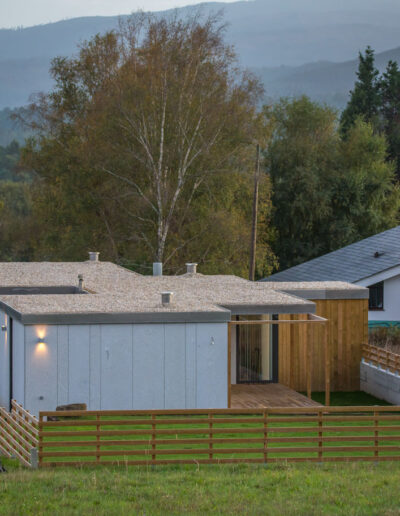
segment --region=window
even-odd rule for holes
[[[383,281],[378,283],[369,286],[369,309],[372,310],[383,310]]]

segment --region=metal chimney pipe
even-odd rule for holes
[[[95,261],[95,262],[99,261],[99,254],[101,253],[97,252],[89,252],[89,261]]]
[[[84,275],[80,274],[78,276],[78,287],[79,291],[83,291],[83,276]]]
[[[162,276],[163,274],[163,264],[160,262],[154,262],[153,265],[153,276]]]
[[[187,271],[188,274],[196,274],[197,272],[197,263],[186,263]]]
[[[171,304],[174,293],[172,292],[162,292],[161,295],[161,299],[162,305],[167,307],[168,306]]]

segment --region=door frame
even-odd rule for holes
[[[240,376],[239,372],[240,368],[239,337],[240,325],[236,325],[236,370],[236,384],[261,384],[278,383],[279,379],[278,377],[279,365],[278,366],[279,358],[279,328],[276,324],[272,326],[272,363],[271,374],[272,378],[270,380],[248,381],[239,380]],[[278,320],[279,316],[276,314],[272,314],[272,320]],[[239,321],[239,315],[235,316],[236,321]]]

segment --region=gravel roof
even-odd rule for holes
[[[338,280],[354,283],[400,264],[400,225],[393,228],[357,242],[337,250],[270,276],[263,281],[281,281],[285,282],[302,281],[315,281]]]
[[[272,283],[251,282],[235,276],[219,275],[186,274],[181,276],[143,276],[108,262],[88,262],[71,263],[37,262],[24,263],[22,262],[0,263],[0,288],[3,293],[7,286],[10,291],[0,295],[0,304],[16,317],[27,323],[43,320],[49,322],[74,317],[78,322],[102,321],[127,322],[135,315],[138,321],[160,320],[165,316],[167,321],[198,320],[199,314],[203,314],[201,320],[229,320],[231,314],[256,313],[306,313],[315,311],[315,304],[301,297],[282,292],[282,284],[277,291]],[[12,293],[12,288],[17,287],[72,287],[78,287],[78,275],[83,275],[85,294],[28,294],[24,295]],[[174,292],[172,303],[167,308],[161,304],[161,294],[164,290]],[[319,288],[324,292],[327,288],[344,290],[348,284],[313,284],[313,288]]]

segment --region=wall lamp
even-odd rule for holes
[[[40,351],[45,351],[47,347],[43,337],[39,337],[37,340],[37,350]]]

